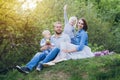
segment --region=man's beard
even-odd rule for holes
[[[58,35],[60,35],[62,32],[63,31],[59,32],[56,31],[55,33]]]

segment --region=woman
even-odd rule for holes
[[[78,27],[78,30],[75,36],[71,39],[71,43],[64,43],[64,41],[61,45],[61,51],[56,58],[52,61],[48,63],[45,63],[44,66],[55,65],[55,63],[60,62],[65,60],[74,59],[80,59],[84,58],[93,57],[94,55],[91,51],[91,50],[88,46],[88,35],[86,31],[87,31],[88,27],[86,22],[85,19],[81,18],[80,20],[79,18],[77,25],[78,25],[77,29]],[[64,57],[63,55],[64,53]]]
[[[88,27],[86,22],[85,19],[81,18],[81,20],[80,18],[77,25],[78,25],[77,29],[78,27],[78,30],[74,38],[72,38],[71,43],[73,44],[69,44],[67,45],[71,47],[72,48],[65,49],[62,51],[68,53],[66,57],[68,58],[66,59],[78,59],[90,57],[93,57],[94,55],[91,51],[91,50],[88,46],[88,35],[86,31],[87,31]]]

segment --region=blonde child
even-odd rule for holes
[[[49,53],[54,46],[54,45],[51,38],[51,34],[49,30],[44,30],[42,33],[43,38],[44,37],[40,42],[40,46],[41,46],[40,50],[47,54]],[[44,47],[43,48],[43,46],[44,46]]]

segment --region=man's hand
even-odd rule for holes
[[[55,46],[52,45],[48,45],[49,48],[53,48]]]
[[[40,48],[41,51],[45,50],[49,48],[47,45],[45,45]]]

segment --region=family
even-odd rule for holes
[[[33,57],[25,66],[21,67],[17,65],[16,68],[19,72],[24,73],[28,73],[33,70],[33,69],[35,66],[37,71],[41,71],[45,66],[50,66],[54,65],[59,62],[72,59],[79,59],[93,57],[96,55],[90,51],[92,50],[88,47],[88,36],[87,31],[88,27],[85,19],[81,18],[77,21],[77,18],[74,16],[69,18],[69,21],[68,19],[66,9],[67,9],[67,5],[65,5],[64,8],[64,16],[65,26],[63,31],[62,23],[58,21],[53,24],[54,28],[54,35],[51,36],[51,34],[49,30],[44,30],[42,33],[43,37],[44,37],[40,42],[40,44],[41,48],[40,48],[42,52],[40,52],[36,53]],[[75,28],[75,27],[77,24],[77,32]]]

